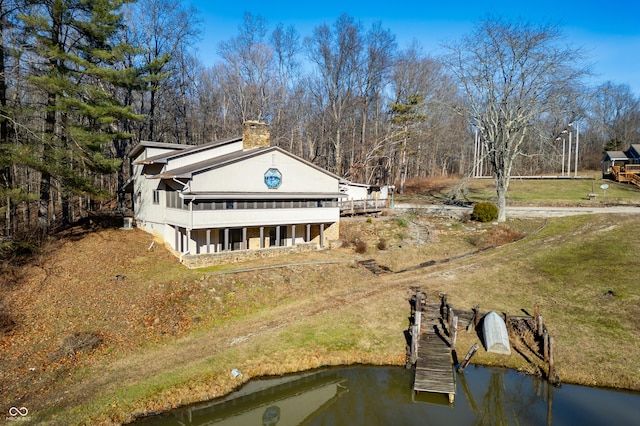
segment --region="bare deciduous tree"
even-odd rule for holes
[[[562,44],[561,34],[557,27],[550,25],[535,25],[520,21],[510,22],[490,18],[479,23],[473,32],[456,43],[445,46],[449,52],[445,59],[447,64],[457,77],[468,100],[468,119],[481,133],[494,174],[499,212],[498,222],[506,221],[506,196],[514,162],[522,153],[521,148],[524,140],[536,120],[552,110],[570,112],[573,107],[567,101],[565,94],[587,73],[586,69],[576,65],[582,60],[581,51]]]
[[[592,101],[590,122],[590,127],[600,138],[601,142],[605,144],[604,148],[611,150],[624,150],[632,143],[636,143],[640,138],[640,98],[634,96],[628,85],[621,84],[617,85],[609,81],[596,88]]]
[[[305,39],[305,44],[309,58],[316,67],[320,77],[319,81],[323,100],[326,104],[326,110],[330,123],[330,132],[325,135],[331,139],[333,160],[330,166],[337,174],[342,174],[343,170],[342,143],[344,122],[348,109],[354,101],[354,92],[356,80],[357,60],[363,47],[363,37],[361,24],[348,15],[341,15],[331,28],[325,24],[314,28],[312,36]]]
[[[224,83],[223,87],[231,103],[238,127],[246,120],[258,120],[265,121],[270,118],[275,70],[274,69],[274,52],[267,39],[268,25],[264,18],[245,13],[243,23],[239,28],[239,35],[221,43],[218,50],[225,63],[220,69]]]
[[[139,113],[145,114],[146,118],[138,132],[138,139],[161,140],[179,142],[186,142],[181,136],[175,141],[174,135],[176,113],[175,106],[180,104],[180,98],[185,92],[184,82],[185,78],[182,74],[186,71],[184,64],[192,60],[189,50],[193,42],[198,39],[201,30],[196,8],[184,6],[179,0],[138,0],[126,10],[125,16],[128,33],[127,41],[140,49],[134,61],[135,65],[146,71],[146,90],[136,106]]]

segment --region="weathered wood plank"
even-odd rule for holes
[[[422,323],[421,332],[418,339],[418,346],[414,382],[414,390],[420,392],[446,393],[450,395],[450,401],[455,391],[455,379],[450,347],[440,335],[436,334],[436,329],[442,334],[444,321],[440,314],[440,304],[426,303],[421,306],[422,312],[421,319]]]

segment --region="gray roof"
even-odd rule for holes
[[[188,147],[187,145],[179,144],[158,142],[148,141],[140,141],[140,143],[133,148],[128,155],[129,158],[134,158],[138,156],[142,150],[148,147],[169,149],[174,150],[180,150],[184,149]]]
[[[606,151],[605,157],[604,157],[603,161],[616,160],[628,160],[628,158],[624,152],[620,151]]]
[[[631,158],[636,158],[636,159],[640,158],[640,144],[631,144],[629,149],[625,153]]]
[[[168,159],[182,156],[209,149],[210,148],[224,145],[240,141],[243,138],[238,137],[219,141],[215,141],[200,145],[178,145],[179,149],[175,150],[172,152],[165,153],[150,157],[143,160],[136,161],[136,164],[143,164],[166,163]],[[154,147],[162,148],[165,146],[159,145],[154,145]],[[174,146],[177,144],[165,144]],[[171,146],[166,147],[171,149]]]

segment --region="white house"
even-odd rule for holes
[[[182,145],[142,141],[129,155],[134,169],[129,188],[133,196],[133,207],[136,226],[158,237],[183,258],[239,251],[265,250],[276,247],[311,246],[315,248],[325,247],[329,241],[338,239],[339,228],[339,177],[278,147],[270,146],[270,133],[268,125],[254,121],[245,123],[243,136],[196,146]]]

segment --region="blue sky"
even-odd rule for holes
[[[471,31],[475,23],[489,15],[495,15],[507,19],[521,18],[534,23],[547,23],[558,24],[570,45],[584,48],[595,75],[594,84],[609,80],[617,84],[628,84],[636,96],[640,96],[640,0],[595,0],[567,1],[534,0],[529,2],[497,0],[419,1],[338,1],[328,0],[309,3],[297,1],[258,1],[182,0],[186,4],[191,4],[199,10],[204,32],[201,41],[197,46],[200,58],[206,66],[210,66],[217,62],[216,50],[220,42],[236,36],[245,12],[265,17],[271,26],[281,22],[286,26],[293,25],[303,37],[309,35],[314,27],[323,23],[331,24],[343,13],[347,13],[368,27],[372,22],[381,21],[383,28],[388,29],[396,36],[399,48],[404,48],[415,38],[424,48],[425,53],[437,54],[443,42],[455,40]]]

